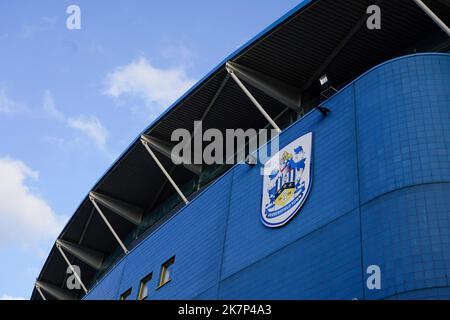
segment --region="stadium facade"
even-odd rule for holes
[[[176,102],[138,137],[98,182],[82,202],[58,238],[37,280],[31,299],[388,299],[450,299],[450,30],[450,7],[446,1],[387,0],[383,1],[316,0],[303,2],[223,61]],[[311,140],[308,169],[310,182],[293,216],[272,229],[264,218],[264,188],[260,164],[244,163],[234,165],[174,165],[168,156],[173,129],[185,128],[192,132],[194,120],[201,120],[206,128],[265,128],[271,126],[233,77],[239,78],[267,114],[282,130],[278,138],[282,149],[310,133]],[[368,7],[375,4],[381,8],[381,30],[366,27]],[[71,266],[79,267],[83,287],[68,290]],[[378,289],[368,285],[372,266],[379,267],[380,281]],[[188,198],[185,203],[171,182]],[[156,163],[149,153],[149,148],[160,162]]]

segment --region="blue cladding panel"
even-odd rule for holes
[[[407,292],[399,294],[386,299],[389,300],[419,300],[417,299],[424,300],[448,300],[450,296],[450,287],[446,287],[442,288],[433,288]]]
[[[355,83],[358,123],[361,196],[361,202],[364,203],[382,194],[408,185],[446,181],[450,182],[450,59],[446,56],[435,56],[423,55],[397,60],[380,67]]]
[[[106,281],[99,281],[97,285],[88,294],[86,298],[94,300],[111,300],[118,299],[123,291],[118,290],[120,289],[121,281],[124,268],[126,261],[122,260],[108,273],[106,277]]]
[[[218,299],[218,289],[219,285],[218,284],[214,286],[203,292],[199,295],[195,297],[192,298],[195,300],[214,300]]]
[[[442,54],[424,54],[403,57],[383,64],[365,74],[324,103],[332,112],[325,118],[316,110],[283,131],[279,140],[282,147],[306,132],[313,131],[313,176],[312,189],[308,199],[296,217],[284,227],[276,229],[265,228],[259,220],[261,202],[262,180],[259,166],[238,165],[134,249],[85,299],[117,299],[121,292],[132,286],[135,299],[140,279],[153,271],[152,288],[156,287],[161,265],[172,256],[176,255],[172,282],[158,290],[150,290],[150,299],[284,298],[289,299],[405,299],[450,298],[450,56]],[[365,268],[373,264],[381,266],[381,290],[367,290]]]
[[[160,289],[155,291],[150,290],[150,299],[187,299],[198,295],[218,282],[219,268],[223,243],[223,233],[228,210],[230,184],[232,177],[232,173],[227,175],[208,190],[208,197],[201,197],[194,201],[179,214],[175,216],[162,228],[153,233],[138,247],[130,253],[122,281],[121,290],[125,290],[132,284],[137,289],[140,280],[153,270],[153,279],[151,283],[151,288],[156,288],[160,274],[161,264],[176,255],[172,277],[177,281],[170,282]],[[135,297],[137,297],[138,290],[135,290]]]
[[[362,213],[362,230],[364,261],[365,267],[372,264],[380,265],[382,272],[382,290],[366,290],[365,294],[366,298],[373,299],[388,297],[404,292],[425,288],[450,286],[450,183],[440,184],[436,183],[405,188],[387,194],[363,206]]]
[[[362,298],[362,287],[361,282],[362,276],[360,255],[359,212],[354,211],[290,244],[272,254],[241,270],[222,282],[219,297],[223,299],[345,299]]]
[[[276,230],[265,227],[262,223],[258,223],[261,207],[262,178],[259,168],[250,168],[244,165],[237,167],[233,187],[222,277],[226,277],[259,259],[273,252],[324,225],[334,219],[358,207],[358,194],[355,133],[355,125],[352,88],[348,88],[326,104],[332,111],[326,119],[318,112],[314,112],[285,131],[280,139],[280,147],[287,145],[298,137],[308,132],[313,131],[313,171],[312,190],[300,213],[284,227]]]
[[[421,55],[397,60],[377,68],[354,84],[357,110],[362,216],[363,252],[364,265],[377,264],[382,268],[382,290],[365,290],[365,298],[374,299],[395,296],[400,293],[425,288],[450,286],[450,76],[450,60],[448,56]],[[413,298],[415,294],[411,293],[403,298]],[[423,297],[423,293],[417,293],[417,297]]]

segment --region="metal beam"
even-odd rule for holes
[[[38,285],[36,284],[35,283],[35,287],[41,297],[44,301],[47,300],[45,296]]]
[[[93,216],[95,210],[94,206],[90,211],[88,218],[83,228],[80,238],[77,243],[79,244],[80,246],[83,241],[88,228]],[[67,273],[65,277],[63,283],[67,283],[66,282],[69,275]],[[75,256],[73,256],[70,261],[71,261],[72,265],[74,262]]]
[[[226,67],[232,70],[237,77],[262,91],[266,94],[287,106],[296,111],[300,108],[301,102],[301,91],[295,87],[257,71],[251,69],[245,66],[230,61],[226,63]]]
[[[51,284],[41,281],[36,281],[36,286],[48,293],[55,298],[59,300],[78,300],[79,296],[78,295],[74,293]]]
[[[261,113],[272,126],[273,127],[280,133],[282,131],[270,116],[259,103],[254,97],[240,80],[234,73],[234,71],[227,67],[227,70],[230,75],[233,79],[253,103]]]
[[[447,35],[448,36],[450,37],[450,29],[435,13],[420,0],[413,0],[416,4],[418,6],[438,25]]]
[[[82,232],[79,241],[78,239],[78,243],[80,246],[83,241],[89,226],[91,221],[94,214],[95,208],[92,208],[90,211],[90,213],[85,225]]]
[[[157,202],[159,198],[163,192],[166,186],[169,181],[166,179],[162,184],[156,195],[153,199],[151,203],[148,207],[148,210],[151,210]],[[169,173],[172,176],[174,173],[177,166],[175,165],[174,165],[170,168]]]
[[[190,159],[186,159],[186,160],[181,158],[176,155],[172,155],[171,152],[173,148],[173,145],[161,139],[148,135],[143,134],[140,139],[143,139],[151,146],[156,150],[161,153],[165,156],[169,158],[175,157],[178,163],[182,163],[184,167],[185,167],[189,170],[197,175],[201,173],[202,168],[198,165],[187,163],[191,161]]]
[[[141,136],[141,142],[160,169],[172,185],[182,199],[187,205],[189,202],[175,182],[164,167],[151,149],[149,145],[149,144],[144,136]]]
[[[78,274],[73,266],[68,259],[63,250],[61,246],[57,240],[56,245],[56,246],[60,253],[70,269],[71,269],[75,277],[80,284],[86,294],[88,291],[81,279],[80,275]]]
[[[211,100],[209,104],[203,113],[201,119],[201,121],[204,121],[205,119],[212,107],[216,102],[223,90],[230,76],[228,73],[227,73],[220,85],[215,94]],[[193,133],[195,134],[195,130]]]
[[[125,254],[128,254],[129,251],[121,240],[117,233],[115,231],[102,211],[96,202],[96,200],[90,195],[89,197],[91,202],[98,212],[110,231],[113,235],[123,250]]]
[[[292,110],[288,107],[287,107],[281,111],[275,118],[274,116],[274,121],[275,121],[282,117],[287,111]],[[258,134],[257,136],[251,138],[245,145],[245,147],[251,143],[252,139],[256,139],[258,138]],[[234,158],[234,157],[238,152],[238,151],[235,153],[226,160],[225,163],[227,163],[228,159]],[[267,124],[267,125],[263,127],[263,129],[267,129],[270,125],[271,124]],[[274,138],[272,137],[271,137],[270,141]]]
[[[144,209],[139,207],[111,197],[102,194],[97,192],[90,192],[90,197],[94,198],[96,201],[120,216],[136,225],[140,224],[142,220],[144,213]]]
[[[438,0],[441,4],[449,8],[450,10],[450,2],[447,1],[449,0]]]
[[[154,149],[158,151],[167,157],[171,158],[172,156],[171,151],[173,146],[166,142],[162,140],[152,136],[143,134],[142,138],[151,145]],[[216,92],[203,113],[200,119],[200,123],[204,121],[223,90],[230,76],[228,73],[227,73]],[[193,164],[184,164],[185,161],[181,159],[178,159],[179,162],[183,162],[184,166],[195,174],[200,175],[202,170],[202,166]],[[195,126],[191,134],[192,139],[189,142],[188,148],[190,148],[192,141],[197,133],[198,129],[202,126]],[[171,168],[170,176],[175,168],[175,167]]]
[[[229,79],[230,75],[231,74],[227,73],[213,97],[205,110],[202,115],[200,121],[203,122],[206,118],[213,106],[216,102],[223,90]],[[196,137],[195,136],[200,126],[196,126],[193,131],[192,133],[192,137]]]
[[[100,270],[102,267],[104,259],[104,254],[89,248],[87,248],[78,244],[67,241],[59,239],[55,242],[59,245],[65,250],[92,267],[97,270]]]
[[[368,13],[365,13],[361,19],[357,22],[346,36],[334,49],[321,65],[303,86],[300,92],[303,92],[309,88],[312,84],[315,81],[322,75],[325,70],[334,59],[347,44],[350,40],[356,33],[366,21]],[[383,0],[378,0],[374,5],[380,5]]]
[[[191,134],[191,138],[187,147],[191,149],[192,141],[195,141],[198,132],[202,126],[203,121],[204,121],[225,87],[229,79],[230,75],[229,76],[228,72],[220,84],[214,95],[209,103],[207,107],[202,114],[200,121],[194,121],[194,126],[193,130]],[[198,147],[194,145],[194,162],[196,158],[203,159],[202,154],[202,150],[201,146],[198,151],[197,149]],[[197,189],[197,191],[200,187],[200,182]],[[199,174],[199,181],[201,179]],[[202,166],[199,167],[203,168]]]

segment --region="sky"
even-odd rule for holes
[[[300,0],[108,0],[79,0],[75,1],[53,0],[0,0],[0,299],[29,299],[36,279],[51,247],[65,224],[91,188],[139,133],[173,102],[227,56],[300,2]],[[67,29],[66,22],[70,15],[66,11],[71,4],[80,7],[81,29]]]

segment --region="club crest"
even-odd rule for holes
[[[298,138],[286,146],[268,160],[264,165],[263,188],[261,215],[261,219],[264,225],[271,227],[278,227],[287,223],[299,210],[305,201],[309,193],[311,186],[311,166],[312,144],[312,131]]]

